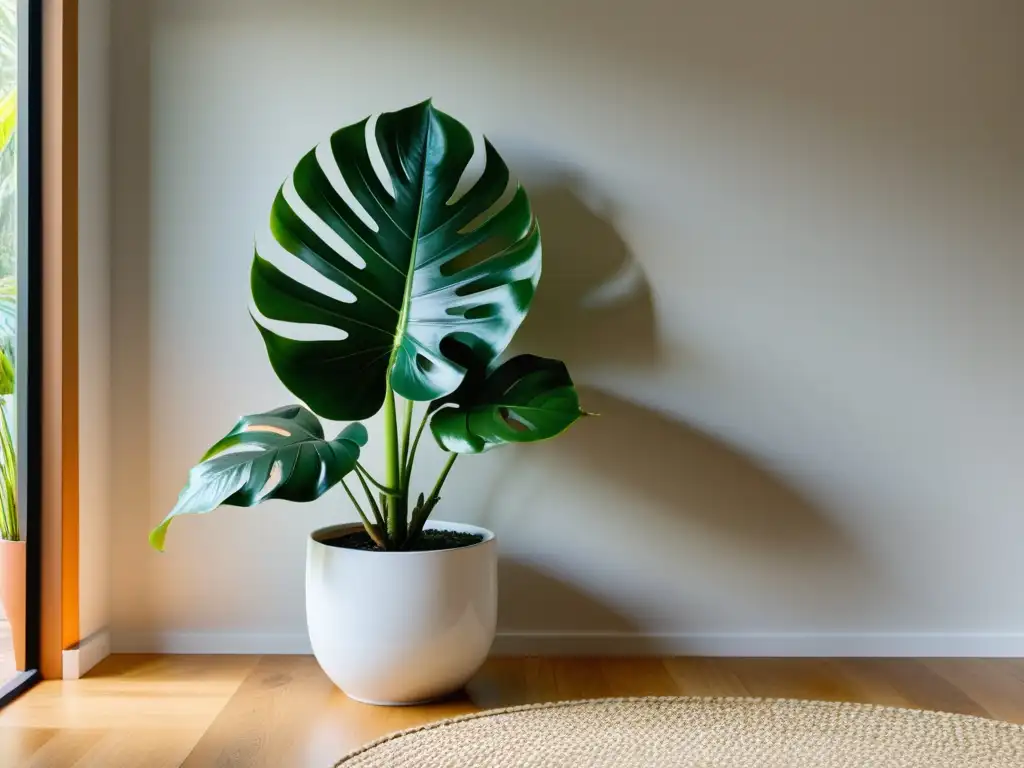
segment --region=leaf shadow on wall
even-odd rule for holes
[[[513,349],[565,360],[572,371],[597,363],[612,363],[617,366],[646,367],[656,363],[658,346],[651,293],[642,269],[614,225],[615,208],[608,198],[594,191],[579,177],[565,176],[556,183],[530,185],[530,200],[541,229],[544,260],[541,279],[531,310],[515,337]]]
[[[576,584],[532,559],[517,557],[503,557],[499,564],[499,582],[501,586],[499,596],[502,625],[530,631],[557,632],[617,632],[628,633],[636,630],[634,623],[625,615],[581,585]],[[535,622],[538,616],[544,617],[542,630]]]
[[[722,616],[714,590],[692,579],[698,562],[706,564],[705,578],[730,583],[729,608],[741,612],[745,601],[770,592],[782,625],[788,608],[806,617],[809,603],[852,612],[878,596],[878,576],[854,540],[831,514],[788,480],[728,442],[687,424],[684,416],[636,402],[606,372],[658,370],[659,350],[655,308],[643,269],[613,225],[614,206],[602,200],[596,205],[581,198],[579,179],[568,179],[565,184],[535,187],[530,196],[541,224],[544,247],[544,272],[534,305],[516,340],[515,348],[564,359],[577,379],[585,408],[603,415],[577,424],[551,445],[514,447],[485,507],[492,518],[510,497],[525,514],[552,514],[545,482],[520,483],[521,471],[543,475],[573,467],[615,489],[615,498],[631,500],[627,520],[575,509],[600,541],[630,540],[617,564],[614,546],[589,557],[602,557],[601,569],[619,570],[647,594],[664,594],[646,613],[660,623],[685,624],[687,608],[702,616],[709,609]],[[566,616],[573,626],[559,626],[559,631],[635,632],[634,606],[617,606],[571,579],[572,567],[559,569],[558,575],[523,560],[503,563],[501,627],[527,630]],[[601,387],[586,386],[587,379],[602,381]],[[634,562],[637,551],[645,553],[643,564]]]
[[[635,509],[657,510],[657,518],[635,520],[635,528],[653,556],[660,556],[666,564],[686,553],[676,545],[687,541],[706,550],[695,555],[720,572],[719,576],[749,577],[758,589],[770,584],[803,603],[819,600],[829,603],[870,598],[873,570],[855,541],[827,510],[780,473],[719,438],[688,425],[675,418],[612,393],[584,386],[580,394],[587,406],[603,414],[562,435],[560,447],[568,461],[583,465],[588,472],[621,486],[626,496],[642,502]]]

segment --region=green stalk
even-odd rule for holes
[[[357,465],[357,476],[361,484],[372,511],[379,530],[386,530],[386,525],[382,516],[381,511],[362,473],[358,471]]]
[[[440,491],[459,454],[451,453],[429,497],[424,500],[418,507],[410,528],[410,541],[419,536],[430,515],[440,499]]]
[[[399,476],[403,482],[406,476],[406,469],[409,464],[409,444],[411,428],[411,424],[414,413],[414,401],[407,399],[404,423],[404,429],[400,451],[400,459]]]
[[[415,457],[422,433],[427,422],[429,414],[429,409],[424,412],[411,447],[406,463],[403,476],[403,488],[408,489],[410,485],[412,470]]]
[[[357,472],[379,490],[388,496],[397,496],[401,495],[401,488],[390,488],[374,478],[369,472],[358,460],[355,465]]]
[[[357,512],[362,521],[364,528],[370,537],[380,549],[388,549],[385,541],[372,523],[368,519],[353,494],[344,480],[341,480],[341,484],[344,488]]]
[[[451,469],[459,455],[458,453],[451,453],[449,458],[444,467],[428,499],[438,499],[440,491]]]
[[[404,446],[400,460],[395,399],[391,378],[396,358],[408,328],[410,307],[424,205],[425,183],[420,184],[416,223],[411,238],[411,251],[397,327],[387,371],[386,392],[384,407],[384,416],[386,468],[385,483],[392,488],[400,488],[401,494],[390,498],[387,508],[388,534],[390,542],[400,549],[407,540],[408,516],[408,489],[401,486],[405,472]],[[431,121],[427,121],[419,157],[426,159],[430,144]]]
[[[384,484],[392,489],[401,487],[397,417],[394,392],[389,378],[387,385],[384,407],[384,434],[385,468]],[[387,533],[390,544],[397,548],[405,542],[407,527],[405,498],[401,494],[390,499],[387,511]]]

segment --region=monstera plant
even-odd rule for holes
[[[378,550],[401,551],[423,547],[425,523],[440,500],[444,482],[459,455],[554,437],[584,414],[564,363],[527,354],[500,359],[529,310],[541,273],[541,234],[524,189],[510,179],[510,171],[489,141],[478,149],[467,127],[427,102],[344,127],[303,156],[277,194],[270,211],[271,232],[280,248],[257,249],[251,270],[253,317],[277,377],[303,403],[244,417],[194,467],[174,509],[150,535],[151,545],[162,550],[169,524],[182,515],[207,513],[221,505],[251,506],[270,499],[311,502],[337,484],[342,485]],[[413,467],[426,424],[448,459],[433,487],[418,493],[412,486]],[[359,421],[382,411],[383,478],[373,477],[359,460],[369,435]],[[319,418],[352,423],[329,439]],[[475,152],[483,156],[482,169],[469,170]]]

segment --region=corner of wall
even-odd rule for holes
[[[110,281],[111,220],[110,189],[111,144],[111,20],[109,0],[82,0],[79,30],[79,400],[80,457],[79,498],[80,551],[79,562],[79,622],[83,648],[87,641],[104,634],[111,618],[111,463],[111,296]],[[104,644],[109,654],[109,636]],[[69,663],[65,657],[65,678]]]
[[[104,629],[92,634],[71,648],[62,652],[62,679],[67,680],[76,680],[81,678],[111,653],[111,637],[108,630]]]

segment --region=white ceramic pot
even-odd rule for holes
[[[362,529],[359,524],[334,526],[312,532],[307,547],[306,606],[308,629],[314,655],[329,678],[350,697],[366,703],[392,705],[420,703],[452,693],[464,686],[483,663],[494,640],[497,608],[497,559],[495,534],[472,525],[429,521],[426,528],[481,534],[484,540],[468,547],[428,552],[374,552],[328,546],[322,542]]]

